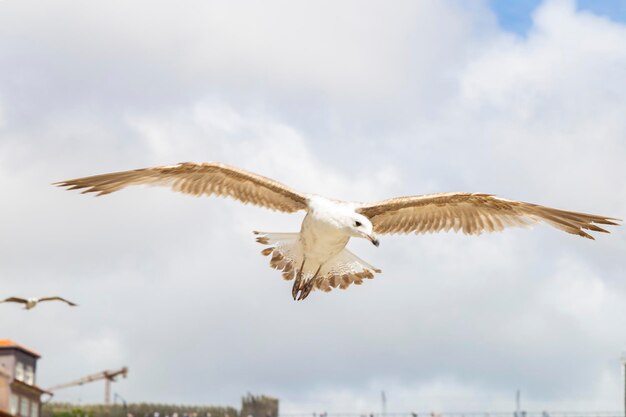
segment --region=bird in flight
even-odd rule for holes
[[[53,296],[49,297],[31,298],[26,299],[17,297],[10,297],[0,301],[0,303],[11,302],[24,304],[24,309],[28,310],[32,309],[37,306],[40,302],[51,301],[61,301],[66,303],[70,306],[76,306],[78,305],[68,300],[58,296]]]
[[[294,300],[304,300],[314,288],[327,292],[337,287],[344,289],[353,284],[359,285],[381,271],[355,255],[345,247],[351,237],[367,239],[376,246],[380,245],[377,235],[391,234],[428,233],[453,230],[472,235],[500,231],[509,226],[525,226],[541,221],[568,233],[594,239],[588,232],[609,232],[598,225],[618,225],[619,219],[556,209],[539,205],[500,198],[489,194],[459,192],[400,197],[373,203],[363,203],[337,200],[296,191],[276,181],[250,172],[220,163],[186,163],[104,174],[58,182],[54,184],[72,190],[81,188],[83,193],[109,194],[128,186],[141,184],[167,186],[176,191],[197,196],[201,195],[231,197],[240,201],[288,213],[306,211],[299,233],[277,233],[255,232],[257,242],[268,246],[261,254],[271,256],[270,266],[281,271],[284,279],[293,280],[292,293]]]

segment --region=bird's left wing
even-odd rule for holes
[[[76,306],[78,305],[68,300],[58,296],[52,296],[50,297],[43,297],[39,299],[39,302],[48,301],[61,301],[66,303],[71,306]]]
[[[22,303],[26,303],[27,301],[26,299],[15,297],[10,297],[0,301],[1,302],[13,302]]]
[[[95,192],[98,196],[117,191],[127,186],[140,184],[169,186],[175,191],[198,196],[205,195],[228,196],[245,203],[249,203],[275,210],[286,212],[292,212],[307,209],[307,198],[303,195],[276,181],[256,174],[220,163],[199,163],[188,162],[175,165],[140,169],[92,176],[59,182],[54,184],[69,189],[84,189],[83,193]]]
[[[539,205],[500,198],[489,194],[473,193],[443,193],[408,197],[402,197],[363,205],[356,210],[369,218],[374,227],[374,231],[381,234],[405,233],[428,233],[453,230],[462,230],[465,234],[476,235],[486,232],[499,231],[509,226],[523,226],[542,221],[568,233],[574,234],[591,239],[595,239],[584,230],[609,233],[608,231],[596,225],[618,225],[619,219],[556,209]]]

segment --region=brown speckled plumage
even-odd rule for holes
[[[306,199],[303,195],[271,179],[220,163],[202,163],[186,162],[171,166],[166,166],[111,173],[86,177],[55,183],[56,185],[70,189],[83,189],[82,193],[95,193],[99,196],[114,192],[131,185],[156,185],[169,186],[175,191],[198,196],[203,195],[227,196],[248,203],[266,207],[274,210],[286,212],[294,212],[307,209]]]
[[[430,233],[449,230],[462,231],[466,234],[477,235],[486,232],[500,231],[508,226],[526,226],[542,220],[563,231],[591,239],[595,239],[584,230],[608,233],[608,231],[596,225],[616,225],[619,219],[556,209],[534,204],[509,200],[487,194],[458,192],[396,198],[358,207],[357,211],[370,219],[374,226],[374,231],[380,234],[405,233]]]

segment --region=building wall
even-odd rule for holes
[[[279,400],[275,398],[264,396],[254,396],[250,394],[242,398],[242,407],[240,417],[278,417]]]
[[[26,372],[26,367],[30,367],[32,371],[32,381],[26,381],[31,385],[36,385],[36,365],[37,359],[30,355],[23,352],[23,351],[16,349],[14,353],[15,355],[16,364],[21,363],[23,367],[23,371]],[[13,378],[18,379],[14,373]],[[23,379],[25,381],[27,380]]]
[[[15,361],[14,349],[4,349],[0,351],[0,371],[4,371],[5,373],[9,374],[11,378],[13,377]]]
[[[22,386],[18,388],[14,386],[12,392],[12,394],[17,396],[17,406],[16,415],[23,417],[38,417],[40,414],[40,394]]]
[[[31,355],[27,354],[21,350],[17,349],[15,351],[15,356],[17,360],[25,364],[25,365],[29,365],[33,367],[33,369],[36,369],[36,365],[37,359]]]
[[[22,350],[14,348],[4,349],[0,350],[0,371],[3,371],[9,374],[12,380],[17,379],[23,380],[32,385],[36,385],[36,368],[37,358],[22,351]],[[26,377],[27,370],[29,370],[32,375],[32,380],[29,381]],[[15,374],[19,366],[21,369],[21,377]]]
[[[39,417],[40,413],[40,389],[35,386],[36,382],[36,366],[37,358],[17,348],[9,348],[0,349],[0,411],[23,417]]]
[[[9,401],[10,385],[9,387],[10,376],[6,373],[4,373],[0,368],[0,411],[8,413],[9,405]]]

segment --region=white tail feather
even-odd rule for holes
[[[320,268],[315,280],[313,289],[318,289],[327,292],[335,288],[345,289],[352,284],[361,285],[364,279],[373,279],[375,272],[380,274],[381,270],[375,267],[344,248],[341,252],[330,259]],[[266,256],[270,256],[270,267],[282,271],[283,278],[287,280],[293,279],[302,265],[304,257],[301,243],[299,237],[299,233],[276,233],[254,232],[257,236],[257,242],[269,246],[260,253]],[[305,263],[301,281],[304,283],[315,274],[320,264],[312,265]]]
[[[316,280],[315,287],[326,292],[338,287],[345,290],[350,284],[361,285],[364,279],[373,279],[375,273],[379,273],[382,271],[363,260],[348,250],[344,248],[340,253],[326,262],[323,266]]]
[[[256,241],[269,247],[260,252],[267,257],[271,255],[270,262],[270,267],[283,271],[283,278],[287,280],[293,279],[297,270],[301,267],[303,258],[302,247],[299,238],[299,233],[267,233],[254,231],[257,236]]]

